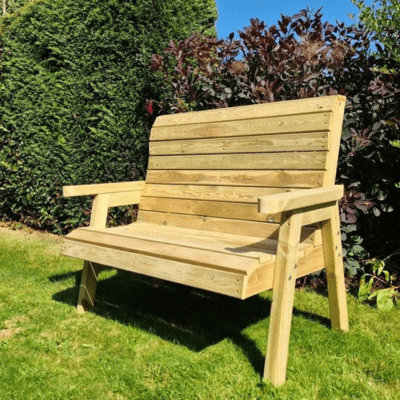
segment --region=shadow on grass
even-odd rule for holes
[[[243,351],[256,372],[262,376],[264,365],[265,354],[256,346],[255,342],[241,333],[244,329],[269,317],[271,305],[270,300],[257,296],[253,296],[245,301],[177,284],[162,281],[161,285],[153,279],[123,271],[118,271],[116,275],[104,280],[99,281],[96,294],[96,307],[90,312],[117,321],[123,324],[137,327],[171,342],[180,344],[196,352],[200,351],[225,339],[229,339]],[[75,306],[77,301],[81,272],[65,274],[52,276],[48,279],[53,282],[68,279],[75,275],[76,286],[55,294],[52,299]],[[293,308],[294,315],[318,322],[329,327],[329,319]],[[267,325],[265,331],[265,350],[267,341]]]

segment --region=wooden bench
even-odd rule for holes
[[[345,101],[343,95],[161,116],[155,121],[150,138],[150,155],[146,182],[128,182],[64,187],[64,196],[95,195],[89,227],[77,229],[66,236],[60,253],[85,260],[77,310],[81,312],[93,307],[98,274],[102,264],[243,299],[274,288],[264,377],[276,385],[282,384],[285,380],[293,302],[296,278],[326,268],[332,328],[348,330],[340,229],[337,201],[343,196],[343,186],[334,186]],[[107,208],[139,203],[138,221],[126,226],[106,228]]]

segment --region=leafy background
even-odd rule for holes
[[[217,16],[214,0],[178,0],[170,1],[142,0],[135,2],[108,0],[59,0],[53,1],[40,0],[31,2],[14,14],[7,15],[0,21],[0,97],[0,213],[2,217],[20,221],[33,226],[63,232],[88,220],[91,199],[65,199],[61,197],[62,185],[144,179],[147,159],[147,141],[151,121],[145,109],[145,99],[150,96],[157,96],[158,85],[148,64],[152,54],[161,51],[171,38],[182,38],[188,36],[191,30],[204,29],[206,34],[215,35],[214,23]]]

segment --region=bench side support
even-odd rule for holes
[[[80,288],[78,302],[77,307],[77,311],[80,315],[94,307],[95,295],[98,280],[98,276],[102,265],[88,261],[84,261],[84,263]]]
[[[285,382],[290,332],[295,287],[298,249],[302,225],[302,213],[298,211],[282,212],[282,220],[279,232],[279,237],[273,287],[273,300],[272,305],[266,358],[265,361],[264,378],[269,379],[276,386],[283,384]]]
[[[341,239],[340,223],[337,202],[334,207],[330,207],[331,213],[331,217],[329,220],[322,222],[322,234],[324,257],[328,287],[329,304],[332,329],[344,331],[348,331],[348,319],[344,272]]]

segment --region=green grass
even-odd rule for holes
[[[330,331],[327,297],[313,292],[296,290],[286,384],[277,389],[261,381],[269,320],[271,292],[242,301],[172,284],[165,284],[159,287],[152,281],[137,275],[109,270],[102,272],[98,287],[96,309],[84,315],[76,315],[75,306],[82,262],[57,255],[60,242],[47,236],[19,235],[2,230],[0,234],[0,399],[64,399],[299,399],[400,399],[400,309],[385,314],[348,296],[350,330],[346,335]]]

